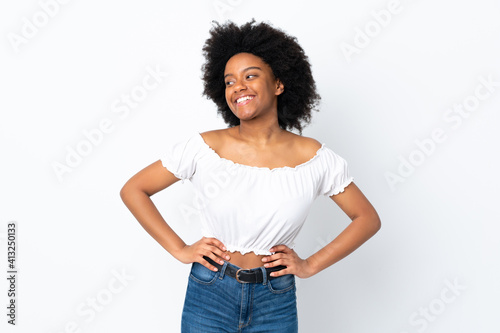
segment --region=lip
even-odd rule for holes
[[[235,101],[236,105],[241,106],[245,105],[251,102],[255,97],[255,95],[242,95],[235,98],[234,103]],[[246,96],[251,97],[253,98],[249,99],[248,99],[240,103],[237,102],[237,100],[243,97],[248,97]]]

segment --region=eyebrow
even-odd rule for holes
[[[259,67],[255,66],[251,66],[251,67],[246,68],[242,71],[244,72],[252,69],[257,69],[262,71],[263,70]],[[226,76],[231,76],[234,74],[229,73],[225,75],[224,78],[228,77]]]

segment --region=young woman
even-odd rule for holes
[[[228,128],[196,133],[168,145],[162,158],[137,173],[122,188],[120,194],[123,201],[147,232],[178,260],[191,266],[182,316],[182,332],[298,332],[295,277],[308,278],[346,257],[376,233],[382,225],[377,212],[353,181],[349,173],[346,161],[326,145],[312,138],[302,136],[302,125],[310,122],[311,112],[320,100],[306,55],[294,38],[267,24],[252,21],[241,26],[230,23],[214,26],[203,50],[206,62],[203,66],[204,94],[214,101]],[[318,195],[329,196],[352,220],[348,227],[330,243],[306,259],[302,259],[293,249],[295,239],[305,220],[312,203]],[[203,237],[189,246],[170,228],[149,197],[180,180],[193,182],[196,195],[195,202],[200,213]],[[300,135],[287,131],[296,128]]]

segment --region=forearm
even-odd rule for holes
[[[352,221],[337,237],[324,247],[306,259],[311,269],[311,275],[314,275],[344,258],[358,248],[375,234],[380,228],[380,220],[378,215],[372,215],[368,216],[363,216],[353,219]]]
[[[178,252],[186,245],[182,239],[173,231],[163,218],[149,196],[145,193],[141,191],[124,187],[120,192],[120,196],[127,207],[142,226],[162,247],[175,257]]]

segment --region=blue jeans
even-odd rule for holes
[[[182,333],[214,333],[229,332],[233,333],[270,332],[297,333],[298,329],[295,276],[290,274],[269,280],[264,279],[263,283],[240,283],[235,279],[224,274],[227,265],[237,266],[225,261],[222,269],[216,272],[212,271],[197,262],[193,263],[191,268],[182,315],[181,329]],[[253,270],[265,269],[261,267]]]

